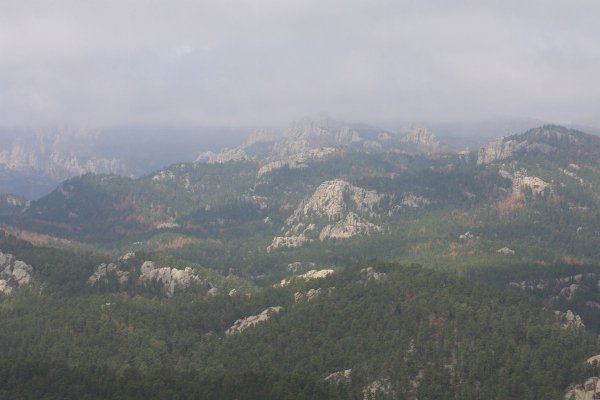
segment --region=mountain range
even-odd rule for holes
[[[0,292],[0,352],[5,360],[0,372],[13,378],[0,391],[32,396],[59,370],[65,383],[56,387],[55,397],[74,395],[77,380],[85,379],[98,398],[119,393],[125,398],[163,398],[172,394],[210,398],[554,398],[594,396],[599,364],[585,360],[600,353],[600,215],[600,137],[560,126],[546,125],[496,139],[475,151],[445,142],[423,127],[395,132],[323,119],[305,119],[290,125],[282,136],[269,130],[257,130],[242,145],[217,152],[207,152],[141,176],[87,173],[64,180],[50,193],[32,201],[9,193],[0,197]],[[27,347],[14,334],[17,330],[29,338]]]

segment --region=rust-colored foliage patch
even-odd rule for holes
[[[183,236],[179,236],[177,237],[171,241],[166,243],[159,243],[157,246],[157,250],[163,250],[176,249],[181,248],[193,242],[193,238]]]
[[[510,214],[525,207],[525,197],[521,193],[515,192],[511,192],[505,199],[501,200],[497,204],[500,216],[505,216]]]

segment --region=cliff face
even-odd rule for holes
[[[301,202],[294,212],[286,221],[287,230],[282,236],[274,238],[272,244],[268,247],[268,251],[283,247],[294,248],[315,240],[342,239],[358,235],[366,235],[381,232],[383,228],[368,220],[379,216],[379,206],[386,200],[386,196],[379,193],[355,186],[343,180],[324,181],[316,190],[313,195]]]

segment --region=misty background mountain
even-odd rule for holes
[[[221,150],[238,146],[258,132],[266,132],[274,138],[284,137],[289,126],[255,127],[147,126],[141,125],[102,127],[90,127],[71,125],[58,126],[16,127],[0,127],[0,194],[14,194],[30,199],[38,198],[50,192],[61,182],[71,177],[87,173],[104,174],[115,174],[127,177],[139,177],[175,163],[195,161],[200,154],[208,152],[217,153]],[[543,121],[530,118],[499,118],[492,120],[458,123],[416,123],[400,122],[382,127],[374,127],[368,124],[335,122],[339,124],[368,129],[406,132],[415,127],[424,127],[455,151],[480,148],[493,138],[524,131],[542,125]],[[310,119],[336,121],[323,114]],[[600,131],[591,127],[584,127],[587,132],[596,133]]]

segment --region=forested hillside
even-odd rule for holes
[[[11,194],[0,197],[0,398],[244,398],[534,399],[562,399],[568,387],[600,373],[587,359],[600,353],[600,215],[600,139],[567,128],[548,126],[493,141],[479,151],[450,153],[427,132],[418,131],[402,136],[310,124],[297,126],[281,141],[259,141],[186,163],[175,164],[138,179],[109,175],[84,175],[64,181],[49,195],[32,202]]]

